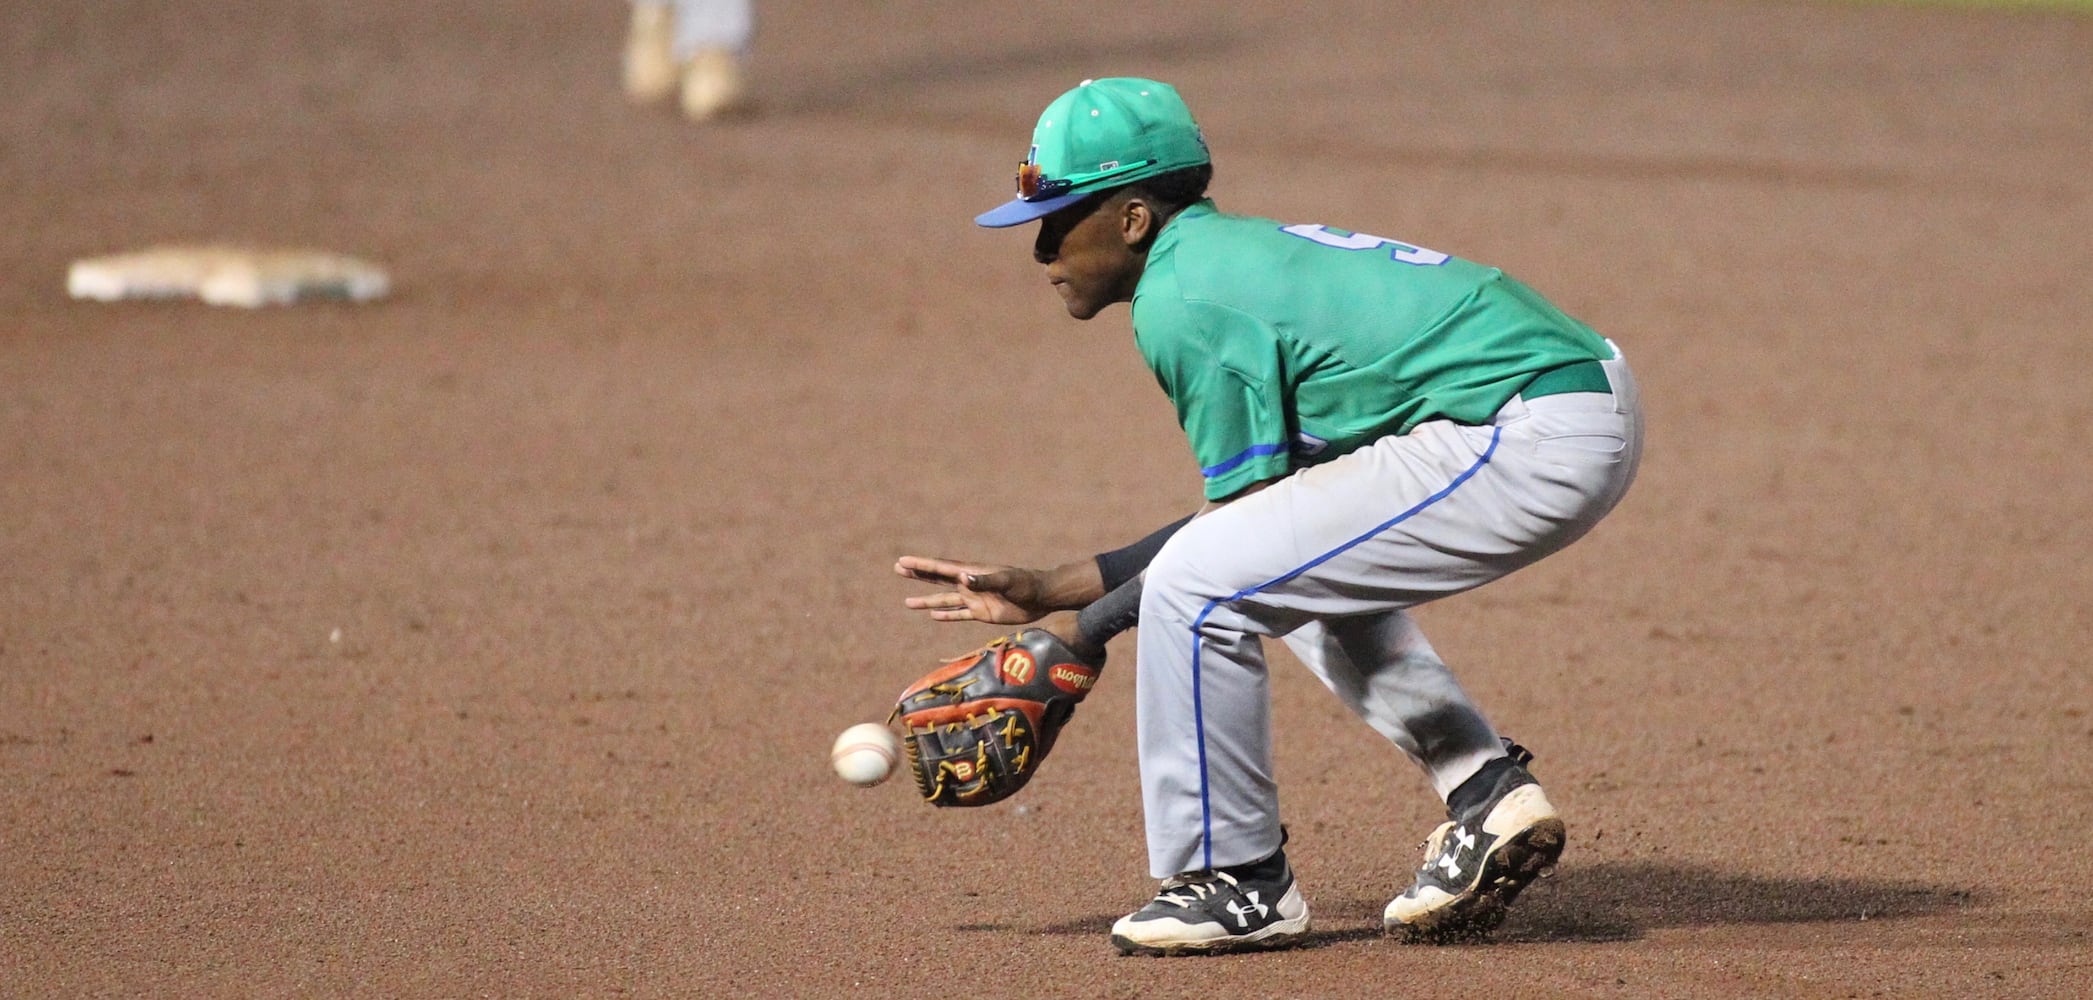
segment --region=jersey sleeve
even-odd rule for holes
[[[1243,312],[1213,303],[1185,300],[1145,317],[1160,330],[1137,329],[1137,337],[1161,387],[1172,401],[1204,479],[1204,496],[1210,500],[1223,498],[1257,482],[1284,476],[1291,470],[1283,356],[1276,334],[1264,323]]]

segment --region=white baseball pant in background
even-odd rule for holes
[[[673,56],[680,62],[686,62],[700,50],[730,50],[737,53],[746,53],[753,31],[752,0],[674,0],[666,5],[674,8]],[[636,4],[663,6],[666,0],[635,0]]]

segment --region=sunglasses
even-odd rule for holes
[[[1019,198],[1025,201],[1036,201],[1048,199],[1067,193],[1076,186],[1149,166],[1158,161],[1148,159],[1113,165],[1107,169],[1065,178],[1047,178],[1038,164],[1028,161],[1020,164],[1015,178]]]

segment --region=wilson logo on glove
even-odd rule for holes
[[[920,794],[936,806],[979,806],[1002,800],[1023,787],[1050,750],[1057,735],[1099,676],[1104,662],[1085,660],[1050,632],[1030,628],[995,640],[978,651],[945,662],[902,692],[892,717],[902,722],[904,747]]]
[[[1094,671],[1072,664],[1058,664],[1049,672],[1049,679],[1058,688],[1079,696],[1087,693],[1096,683],[1097,675]]]
[[[1036,672],[1036,662],[1030,654],[1020,649],[1009,649],[1004,652],[999,665],[999,670],[1004,681],[1009,684],[1022,686],[1031,682]]]

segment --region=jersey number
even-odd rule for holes
[[[1280,227],[1281,231],[1332,248],[1354,251],[1371,251],[1385,246],[1391,248],[1390,257],[1394,261],[1421,266],[1438,266],[1450,259],[1448,254],[1419,247],[1396,240],[1364,233],[1341,234],[1330,231],[1327,227],[1317,224],[1299,224]]]

